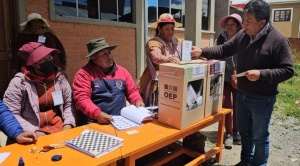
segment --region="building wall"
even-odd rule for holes
[[[291,37],[292,35],[292,22],[273,22],[272,25],[278,29],[283,35],[287,37]]]
[[[299,37],[299,33],[300,27],[299,29],[300,23],[300,3],[285,3],[287,4],[282,3],[280,4],[268,4],[270,5],[271,13],[271,18],[270,18],[273,25],[287,37]],[[279,8],[293,8],[292,22],[273,22],[273,9],[277,9]]]
[[[104,37],[109,44],[120,44],[112,53],[114,54],[114,59],[118,64],[123,66],[130,72],[134,79],[139,78],[137,75],[137,57],[144,57],[144,55],[137,55],[136,51],[137,49],[137,31],[140,27],[133,25],[122,26],[111,24],[113,25],[102,25],[98,23],[93,24],[89,23],[80,22],[74,23],[75,18],[68,18],[73,21],[63,21],[59,19],[50,20],[50,9],[49,0],[26,0],[21,2],[24,3],[24,12],[25,18],[29,14],[33,12],[40,13],[42,17],[46,19],[58,37],[61,41],[65,48],[68,60],[67,61],[67,69],[68,79],[70,83],[71,83],[76,72],[88,62],[88,59],[84,58],[87,54],[86,43],[92,39]],[[211,34],[210,33],[202,32],[201,43],[201,47],[209,47]],[[179,38],[184,39],[184,29],[176,29],[175,36]],[[155,33],[155,29],[149,27],[149,37],[153,37]]]
[[[215,18],[214,25],[215,23],[214,30],[215,30],[214,39],[217,39],[218,37],[221,33],[223,29],[219,26],[219,20],[223,17],[229,15],[229,12],[230,0],[216,0],[215,3],[215,9],[216,7],[215,14]],[[229,7],[224,7],[224,6],[228,6]]]
[[[300,35],[300,3],[296,4],[298,5],[293,5],[294,13],[293,18],[292,33],[292,37],[298,37],[299,39]]]
[[[46,19],[58,37],[61,41],[65,48],[67,56],[67,69],[68,79],[70,83],[71,83],[76,72],[79,69],[87,63],[89,59],[83,58],[88,54],[86,43],[92,39],[104,37],[109,44],[120,44],[113,52],[115,63],[124,66],[132,75],[134,79],[136,76],[136,29],[131,27],[127,27],[107,26],[89,24],[75,23],[71,23],[55,21],[50,21],[49,0],[25,0],[25,12],[26,16],[33,12],[40,13],[42,17]]]
[[[298,51],[300,54],[300,38],[288,38],[289,42],[290,40],[291,49],[293,50],[294,49]]]

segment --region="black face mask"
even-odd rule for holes
[[[39,71],[45,74],[45,75],[49,75],[51,73],[55,66],[54,65],[53,60],[49,60],[51,61],[47,61],[39,65],[40,67]]]

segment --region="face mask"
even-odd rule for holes
[[[54,65],[53,60],[49,60],[51,61],[47,61],[41,64],[40,63],[40,67],[39,71],[47,75],[49,75],[52,71],[54,69]]]

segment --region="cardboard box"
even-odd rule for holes
[[[182,64],[184,65],[170,63],[166,63],[159,66],[159,93],[158,116],[158,121],[164,124],[174,127],[178,129],[182,129],[204,118],[204,97],[206,93],[206,86],[207,64]]]
[[[224,81],[224,77],[225,65],[226,65],[225,61],[213,60],[205,62],[208,66],[208,70],[206,87],[205,106],[205,118],[213,114],[222,109],[223,95]]]

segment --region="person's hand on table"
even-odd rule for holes
[[[37,140],[37,136],[34,132],[26,131],[20,134],[16,137],[16,142],[21,144],[28,143],[35,143]]]
[[[135,105],[137,107],[144,107],[145,105],[143,101],[137,101]]]
[[[67,130],[72,128],[72,126],[68,124],[63,126],[63,130]]]
[[[99,124],[107,124],[111,121],[113,121],[112,117],[106,113],[104,112],[100,112],[100,113],[97,118],[98,119],[96,119]]]
[[[45,136],[47,134],[45,133],[40,131],[36,131],[35,133],[37,137],[38,138],[42,136]]]

